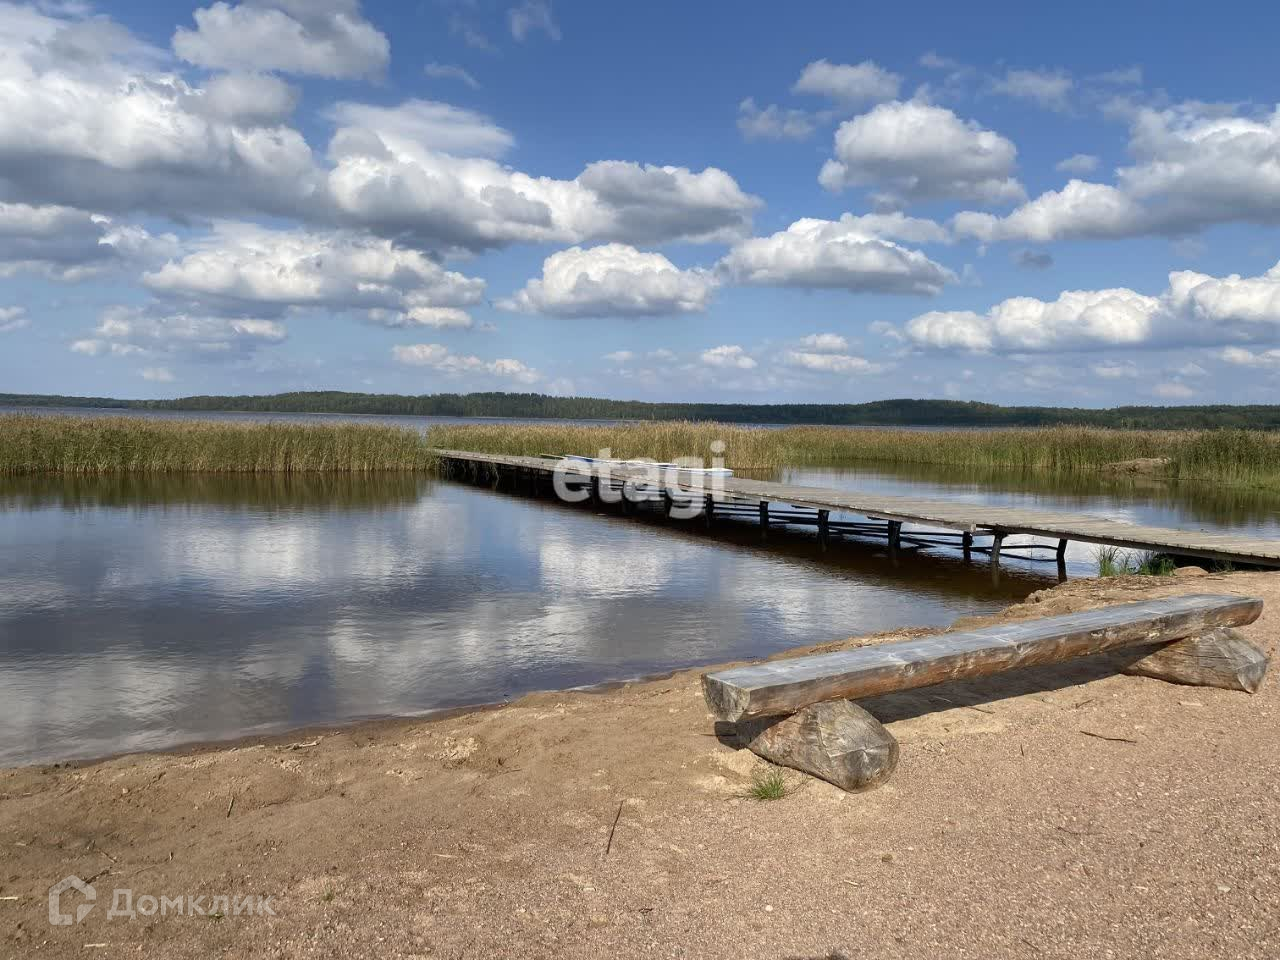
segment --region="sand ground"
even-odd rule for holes
[[[762,957],[932,958],[1057,957],[1280,957],[1280,687],[1273,676],[1255,696],[1116,675],[1108,664],[1079,660],[1071,665],[886,697],[866,703],[902,742],[902,762],[888,786],[856,796],[796,774],[791,796],[767,803],[743,796],[762,761],[717,741],[693,671],[600,693],[539,694],[502,708],[429,721],[399,721],[185,752],[0,772],[0,957]],[[1280,574],[1237,573],[1193,578],[1076,581],[1038,595],[1000,616],[1015,619],[1182,592],[1228,592],[1263,597],[1267,612],[1244,632],[1274,655],[1280,624]],[[144,896],[204,896],[205,916],[107,917],[116,887]],[[93,879],[98,902],[82,923],[50,925],[46,890],[69,873]],[[272,916],[212,915],[217,896],[271,896]]]

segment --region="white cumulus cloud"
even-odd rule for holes
[[[280,322],[255,318],[231,318],[183,312],[169,312],[157,304],[146,307],[117,306],[104,311],[97,326],[86,336],[71,342],[70,349],[74,352],[91,356],[144,357],[174,356],[201,361],[228,361],[247,356],[263,346],[281,343],[287,338],[286,328]]]
[[[1138,163],[1118,170],[1118,185],[1128,194],[1152,208],[1152,218],[1161,230],[1191,230],[1231,220],[1273,224],[1280,221],[1280,106],[1265,117],[1221,116],[1204,112],[1198,107],[1182,107],[1162,111],[1142,110],[1133,119],[1129,148]]]
[[[1013,175],[1017,152],[1012,141],[971,121],[965,121],[946,108],[917,101],[895,101],[879,105],[869,112],[842,123],[835,134],[834,157],[823,166],[819,179],[825,188],[836,192],[848,186],[879,186],[901,201],[953,198],[969,198],[992,203],[1022,200],[1026,193]]]
[[[740,102],[737,124],[740,131],[745,139],[800,140],[807,138],[814,131],[814,121],[805,111],[793,109],[785,109],[775,104],[760,108],[753,98],[749,97]]]
[[[1070,106],[1070,96],[1075,84],[1071,76],[1063,70],[1047,70],[1009,69],[1003,76],[992,81],[991,87],[995,92],[1019,99],[1030,100],[1045,108],[1065,112]]]
[[[482,114],[441,102],[418,99],[410,99],[390,107],[348,102],[337,103],[328,113],[340,130],[330,151],[372,156],[391,154],[424,163],[437,153],[459,156],[499,156],[514,144],[513,135]]]
[[[861,218],[846,215],[839,222],[805,218],[770,236],[753,238],[737,244],[719,264],[721,271],[738,284],[812,288],[834,288],[857,292],[937,294],[955,275],[919,251],[911,250],[876,235]]]
[[[1016,209],[1007,216],[999,217],[984,212],[964,211],[955,215],[951,224],[958,235],[970,236],[985,242],[1013,240],[1040,243],[1083,237],[1123,237],[1140,230],[1148,215],[1136,201],[1114,187],[1072,179],[1061,191],[1049,191]]]
[[[226,73],[211,78],[202,89],[193,93],[189,105],[195,112],[203,112],[218,120],[243,126],[277,126],[286,122],[293,113],[298,99],[298,91],[283,80],[270,74],[252,73]]]
[[[806,336],[800,340],[801,345],[811,351],[821,353],[839,353],[847,351],[849,346],[847,340],[844,336],[833,333],[820,333]]]
[[[749,370],[754,369],[757,365],[757,361],[746,353],[745,349],[738,345],[722,345],[703,351],[699,357],[703,364],[710,367],[724,369]]]
[[[362,17],[359,0],[245,0],[237,4],[218,2],[194,12],[196,29],[178,28],[171,43],[177,56],[200,67],[255,71],[270,70],[335,78],[379,75],[388,65],[390,51],[388,38]]]
[[[952,242],[952,234],[947,227],[931,219],[911,217],[898,211],[887,213],[871,213],[857,216],[847,213],[841,216],[840,224],[855,232],[862,232],[874,237],[923,244],[936,243],[947,244]]]
[[[152,382],[168,383],[176,380],[173,374],[167,367],[150,367],[141,369],[140,374],[143,379]]]
[[[1156,384],[1151,390],[1152,394],[1162,399],[1175,400],[1189,399],[1195,396],[1195,390],[1183,383],[1176,381],[1167,381]]]
[[[430,77],[440,79],[456,79],[462,82],[474,90],[479,89],[481,85],[471,73],[461,66],[436,62],[429,62],[424,67],[424,73]]]
[[[1054,167],[1057,171],[1074,175],[1082,175],[1090,173],[1097,169],[1100,161],[1098,156],[1089,154],[1077,153],[1058,162]]]
[[[1241,366],[1271,368],[1280,368],[1280,349],[1271,349],[1263,351],[1254,351],[1242,347],[1228,346],[1221,351],[1221,359],[1230,364]],[[1202,369],[1201,374],[1205,373]]]
[[[699,269],[681,270],[660,253],[643,252],[624,244],[608,244],[586,249],[575,247],[555,253],[544,261],[542,276],[529,281],[524,288],[499,305],[509,309],[570,317],[646,316],[670,315],[703,312],[708,306],[717,285],[716,277],[710,271]]]
[[[915,345],[926,348],[1005,352],[1030,352],[1069,349],[1083,350],[1122,347],[1241,344],[1280,340],[1280,263],[1262,276],[1246,279],[1235,274],[1221,279],[1187,270],[1170,273],[1167,289],[1158,296],[1147,296],[1125,288],[1090,291],[1065,291],[1054,302],[1019,296],[1000,302],[985,313],[970,311],[934,311],[915,317],[906,326],[906,337]]]
[[[1280,223],[1280,107],[1265,115],[1246,115],[1207,108],[1201,104],[1185,104],[1164,109],[1142,108],[1132,110],[1129,151],[1136,162],[1118,170],[1114,185],[1073,180],[1060,190],[1049,191],[1000,218],[984,213],[964,212],[953,218],[956,232],[986,240],[1105,239],[1157,234],[1179,236],[1222,223],[1241,222],[1271,225]],[[1096,157],[1078,155],[1060,163],[1058,168],[1071,173],[1084,173],[1096,166]]]
[[[157,67],[161,56],[108,20],[77,21],[48,16],[26,8],[0,8],[4,53],[0,58],[0,185],[6,197],[34,205],[63,205],[108,213],[140,210],[176,217],[237,210],[289,216],[314,203],[321,181],[310,149],[302,135],[286,126],[261,126],[261,112],[250,125],[222,116],[246,107],[233,81],[214,80],[204,89]],[[267,111],[281,112],[278,100]]]
[[[0,277],[7,277],[23,271],[37,272],[53,279],[75,281],[99,276],[109,271],[148,267],[172,255],[178,248],[178,239],[172,234],[154,235],[139,226],[117,223],[111,218],[63,206],[51,205],[36,206],[19,203],[0,203]]]
[[[9,333],[25,327],[29,324],[26,308],[19,306],[11,306],[7,307],[0,307],[0,333]]]
[[[897,98],[903,77],[884,69],[870,60],[855,64],[834,64],[825,59],[808,63],[792,88],[793,92],[821,95],[846,105],[858,105],[876,103]]]
[[[1130,361],[1105,361],[1091,365],[1090,370],[1098,377],[1105,379],[1113,379],[1135,378],[1141,375],[1141,371],[1136,364]]]
[[[696,172],[680,167],[643,165],[627,161],[603,161],[589,164],[573,181],[530,176],[480,154],[498,154],[509,144],[509,135],[476,114],[448,107],[449,113],[414,102],[393,108],[341,107],[333,112],[341,124],[329,149],[334,166],[328,175],[329,193],[341,220],[437,248],[477,250],[520,242],[552,243],[619,242],[637,245],[677,241],[722,242],[746,235],[759,200],[744,193],[732,177],[715,167]]]
[[[279,218],[318,229],[364,229],[434,252],[477,251],[522,242],[559,244],[619,242],[641,245],[677,242],[729,242],[747,235],[760,200],[745,193],[724,170],[645,165],[621,159],[590,163],[572,180],[530,175],[498,161],[514,142],[510,133],[480,114],[436,101],[411,100],[392,106],[340,102],[321,114],[336,126],[325,154],[316,153],[300,131],[287,123],[295,93],[254,61],[199,84],[170,69],[172,62],[105,18],[82,21],[21,8],[0,7],[0,32],[6,39],[0,66],[0,197],[33,205],[59,205],[109,214],[148,213],[183,221],[199,218]],[[356,4],[289,2],[206,7],[230,17],[332,17],[351,22]]]
[[[513,39],[522,42],[536,32],[541,32],[551,39],[557,41],[561,40],[561,31],[554,19],[549,1],[544,0],[524,0],[524,2],[508,11],[508,22]]]
[[[426,344],[400,345],[393,347],[393,356],[400,363],[411,366],[424,367],[452,376],[472,375],[477,374],[511,380],[523,384],[533,384],[542,378],[539,372],[519,360],[508,358],[486,361],[476,356],[454,353],[441,344]]]
[[[391,241],[353,233],[317,233],[303,230],[277,231],[242,223],[221,223],[211,236],[198,242],[195,250],[143,276],[145,285],[156,293],[197,302],[220,312],[244,312],[258,316],[278,316],[290,308],[366,311],[368,320],[390,326],[469,326],[471,318],[461,309],[483,301],[484,281],[446,270],[419,251],[399,247]]]
[[[835,374],[874,374],[884,371],[883,365],[872,362],[862,357],[839,353],[794,350],[785,352],[781,359],[786,365],[815,372]]]

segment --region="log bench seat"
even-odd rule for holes
[[[897,744],[890,732],[852,700],[1130,648],[1142,650],[1124,670],[1177,682],[1256,692],[1268,667],[1265,655],[1230,628],[1255,622],[1262,613],[1262,600],[1228,595],[1189,595],[1111,606],[1079,613],[1042,618],[740,667],[703,675],[703,694],[716,719],[735,724],[739,742],[769,760],[810,772],[847,789],[866,789],[885,781],[898,763]]]

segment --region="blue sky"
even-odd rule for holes
[[[1074,4],[1070,16],[1023,4],[885,6],[564,3],[431,0],[414,5],[352,0],[246,0],[195,5],[47,3],[0,5],[0,390],[141,397],[320,389],[415,393],[504,389],[648,399],[842,402],[908,396],[1099,406],[1129,403],[1274,402],[1280,370],[1280,82],[1271,68],[1277,13],[1263,5]]]

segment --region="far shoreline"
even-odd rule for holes
[[[836,426],[989,428],[1070,426],[1121,429],[1207,429],[1228,427],[1280,431],[1280,405],[1245,404],[1097,407],[1003,406],[984,402],[949,399],[894,398],[854,402],[813,402],[752,403],[628,400],[594,397],[504,392],[409,395],[323,390],[264,395],[212,395],[140,400],[48,394],[0,394],[0,407],[41,405],[73,409],[83,407],[169,411],[194,411],[414,416],[593,422],[680,422]]]

